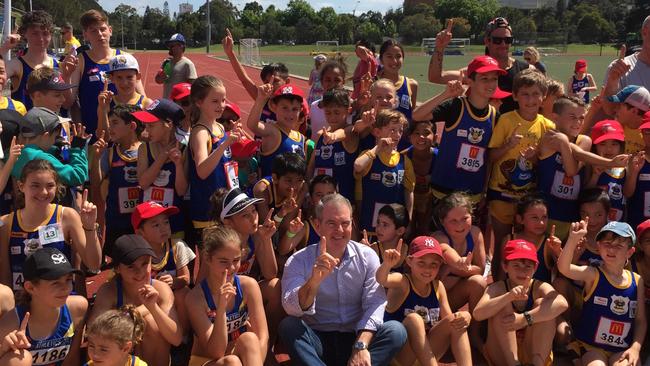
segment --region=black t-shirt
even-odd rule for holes
[[[504,91],[512,92],[513,82],[516,75],[520,72],[530,67],[528,63],[516,59],[511,68],[507,70],[507,74],[499,76],[498,83],[499,88]],[[518,108],[518,104],[514,100],[512,96],[507,97],[502,100],[503,104],[501,106],[499,111],[503,114],[514,110]]]
[[[460,97],[456,97],[445,101],[433,109],[432,114],[433,116],[432,121],[436,122],[441,121],[445,121],[445,128],[449,128],[454,125],[460,116],[462,109],[462,103]],[[471,103],[468,103],[470,110],[475,116],[483,118],[486,117],[489,112],[489,104],[486,108],[480,109],[475,108]],[[496,119],[497,121],[500,114],[497,110]]]

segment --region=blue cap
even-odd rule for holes
[[[171,35],[170,39],[165,42],[166,45],[170,44],[168,43],[177,42],[183,44],[187,43],[186,42],[185,39],[183,35],[179,33],[178,33]]]
[[[624,222],[612,221],[603,226],[603,227],[596,236],[596,240],[600,240],[602,235],[607,232],[611,232],[623,237],[632,239],[632,244],[630,247],[635,244],[636,240],[636,236],[634,231],[630,225]]]
[[[643,111],[648,111],[650,108],[650,93],[645,87],[636,85],[629,85],[620,90],[618,93],[607,98],[609,102],[620,103],[626,103]]]

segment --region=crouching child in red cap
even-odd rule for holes
[[[515,365],[519,364],[552,365],[551,349],[556,327],[556,318],[568,308],[565,298],[556,292],[550,284],[532,278],[539,264],[535,245],[523,239],[517,239],[506,242],[503,254],[503,269],[507,276],[506,280],[495,282],[488,287],[472,313],[476,321],[488,320],[488,332],[485,348],[484,356],[490,365]]]
[[[401,321],[407,330],[408,340],[394,360],[401,366],[420,365],[435,365],[437,359],[441,358],[450,346],[457,364],[460,366],[472,364],[467,328],[471,320],[471,315],[466,310],[452,313],[443,283],[436,278],[439,270],[444,261],[441,246],[433,237],[419,236],[412,241],[409,247],[409,254],[406,261],[411,270],[409,274],[389,271],[400,262],[402,242],[401,238],[396,249],[386,249],[383,254],[383,261],[376,273],[377,282],[387,289],[387,303],[384,317],[384,321],[394,320]]]

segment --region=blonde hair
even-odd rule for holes
[[[202,236],[204,254],[208,257],[225,246],[231,243],[237,243],[241,248],[241,241],[238,233],[233,229],[220,223],[204,229]]]
[[[527,47],[524,51],[524,55],[529,54],[533,58],[532,62],[533,64],[539,61],[540,59],[540,54],[538,50],[534,47]]]
[[[376,94],[375,93],[376,88],[380,87],[384,87],[388,88],[392,90],[395,95],[396,92],[394,83],[390,80],[385,78],[382,78],[377,80],[371,85],[370,90],[372,95]]]
[[[128,304],[117,310],[110,310],[101,314],[88,326],[87,331],[88,335],[94,335],[114,341],[122,348],[130,341],[134,346],[141,342],[144,334],[145,326],[145,322],[141,314],[137,311],[135,306]]]

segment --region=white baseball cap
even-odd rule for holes
[[[110,59],[109,64],[109,68],[108,73],[111,73],[115,71],[130,70],[134,70],[139,72],[139,66],[138,62],[136,58],[130,54],[125,53],[121,54],[115,56]]]

